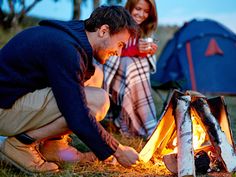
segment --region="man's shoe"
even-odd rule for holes
[[[47,161],[63,163],[66,162],[75,162],[84,163],[89,162],[93,162],[98,159],[97,158],[92,152],[82,153],[75,148],[70,145],[69,144],[69,143],[71,140],[67,135],[63,137],[64,138],[53,140],[46,140],[45,142],[41,143],[39,149],[41,153]]]
[[[6,161],[23,171],[30,174],[35,173],[52,173],[57,172],[59,171],[58,166],[54,163],[50,162],[46,162],[42,159],[41,154],[37,151],[37,147],[36,143],[33,143],[29,145],[26,145],[17,140],[15,137],[11,137],[6,139],[3,143],[0,148],[0,154],[4,159]]]

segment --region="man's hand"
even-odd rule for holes
[[[127,146],[124,146],[120,144],[119,145],[115,153],[114,154],[114,155],[119,163],[123,166],[126,167],[131,167],[132,165],[136,165],[139,161],[139,156],[137,152],[132,148]]]

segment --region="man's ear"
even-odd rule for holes
[[[101,37],[106,37],[106,36],[110,35],[110,33],[109,26],[106,24],[102,25],[98,30],[98,36]]]

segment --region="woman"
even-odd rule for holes
[[[129,135],[137,135],[147,137],[153,132],[157,123],[155,105],[151,93],[150,78],[150,72],[155,72],[155,64],[156,60],[154,55],[157,50],[157,45],[153,42],[147,42],[146,39],[152,37],[153,33],[155,33],[157,26],[157,14],[155,2],[154,0],[128,0],[125,6],[125,8],[129,11],[136,22],[140,27],[140,34],[135,38],[131,38],[122,52],[121,57],[111,57],[103,67],[104,73],[104,87],[111,95],[111,100],[114,104],[111,108],[108,117],[112,116],[115,121],[115,125],[119,126],[122,133]]]

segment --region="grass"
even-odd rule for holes
[[[7,43],[11,37],[12,37],[19,31],[16,30],[6,31],[1,28],[0,29],[0,50],[3,46],[3,45]]]
[[[235,143],[236,141],[236,96],[227,96],[226,95],[225,100],[228,110],[231,122],[231,127],[233,132],[234,138]]]
[[[97,161],[91,164],[92,163],[78,164],[80,163],[74,164],[63,164],[63,171],[57,174],[51,175],[50,176],[60,177],[81,176],[85,177],[89,176],[96,177],[100,176],[113,177],[126,177],[135,176],[139,177],[144,176],[171,176],[171,173],[167,171],[162,161],[154,158],[150,162],[146,164],[142,163],[135,167],[129,168],[125,168],[118,164],[118,162],[113,158],[111,158],[105,162]],[[141,149],[144,143],[143,139],[138,137],[134,138],[125,137],[113,132],[113,136],[117,139],[122,143],[133,147],[138,150],[142,150]],[[3,162],[0,162],[0,177],[5,176],[7,177],[12,176],[23,177],[30,176]],[[72,135],[75,145],[80,149],[86,150],[83,143],[73,136]],[[33,175],[41,177],[46,176],[43,174]]]

